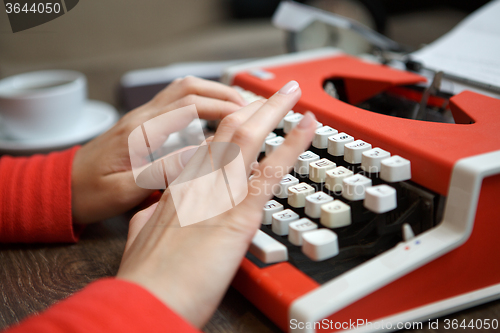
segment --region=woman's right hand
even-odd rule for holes
[[[195,224],[181,227],[170,188],[166,190],[158,203],[135,215],[130,222],[129,234],[123,258],[118,273],[117,277],[139,284],[154,294],[168,306],[197,327],[202,327],[209,319],[217,307],[235,274],[253,238],[261,223],[263,212],[262,208],[272,195],[272,189],[291,168],[299,155],[309,146],[316,128],[316,122],[312,113],[308,112],[299,124],[291,131],[282,145],[260,163],[250,182],[248,195],[240,204],[222,214]],[[255,160],[266,137],[300,98],[301,92],[296,82],[292,80],[266,102],[257,101],[224,118],[212,142],[231,142],[240,147],[248,177],[251,170],[251,165]],[[189,188],[197,198],[207,198],[217,196],[210,188]],[[187,165],[185,171],[200,166],[196,165],[198,151]],[[203,199],[200,206],[194,206],[193,209],[203,210]]]

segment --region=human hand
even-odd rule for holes
[[[222,214],[199,223],[181,227],[179,223],[170,189],[166,190],[158,203],[138,213],[131,219],[127,243],[117,277],[137,283],[150,291],[177,313],[196,326],[202,327],[212,315],[228,287],[262,220],[262,208],[272,195],[271,190],[291,168],[299,155],[308,147],[314,135],[316,124],[314,116],[309,111],[299,124],[290,133],[282,145],[259,164],[249,184],[249,193],[240,204]],[[293,81],[286,85],[266,102],[257,101],[224,118],[215,135],[213,142],[229,142],[239,145],[249,175],[251,171],[250,166],[259,154],[260,148],[266,137],[300,98],[301,93],[297,83]],[[217,195],[208,189],[191,188],[201,198]],[[193,165],[197,160],[197,152],[181,175],[198,165]],[[197,206],[192,209],[204,209]]]
[[[125,212],[140,203],[151,194],[152,190],[140,188],[135,184],[131,169],[128,146],[128,137],[132,130],[150,119],[170,111],[189,105],[195,104],[198,113],[201,118],[209,120],[221,119],[239,109],[246,104],[237,91],[232,88],[219,83],[194,77],[187,77],[182,79],[177,79],[157,95],[149,102],[125,115],[110,130],[88,143],[78,150],[73,161],[72,176],[72,210],[74,219],[78,223],[86,224],[98,221]]]

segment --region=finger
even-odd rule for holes
[[[237,104],[241,106],[245,106],[247,104],[238,92],[233,88],[218,82],[207,80],[192,76],[187,76],[179,82],[179,85],[183,91],[184,94],[194,94],[207,97],[223,100],[229,101]]]
[[[241,126],[263,105],[263,100],[258,100],[232,114],[225,117],[221,122],[218,127],[214,137],[213,142],[231,142],[233,136],[237,129]]]
[[[271,97],[235,132],[232,138],[232,142],[237,144],[241,148],[246,166],[254,161],[260,152],[262,144],[269,133],[274,130],[277,125],[297,102],[301,96],[301,92],[297,81],[290,81],[279,90],[276,94]]]
[[[163,155],[172,152],[171,145],[164,145],[170,135],[183,129],[192,121],[200,116],[209,119],[213,119],[218,117],[222,117],[241,108],[241,107],[233,103],[192,95],[175,102],[159,112],[156,109],[156,114],[151,114],[147,121],[143,123],[134,129],[129,136],[129,149],[133,171],[141,168],[146,164],[152,162],[152,158],[151,154],[161,147]],[[202,135],[201,128],[199,128],[199,134]],[[137,177],[137,171],[133,173]]]
[[[262,208],[272,195],[272,188],[287,174],[294,164],[298,156],[310,145],[316,129],[316,119],[311,112],[307,112],[299,124],[289,133],[281,146],[269,156],[261,162],[256,176],[251,179],[249,189],[249,194],[238,209],[244,209],[261,210]]]
[[[198,146],[186,146],[158,159],[142,168],[134,170],[137,175],[135,181],[138,186],[145,189],[166,189],[181,173],[185,167],[197,151]]]
[[[167,154],[173,151],[176,145],[173,137],[169,145],[166,141],[170,135],[183,129],[193,120],[198,118],[197,110],[194,105],[189,105],[181,109],[160,115],[141,124],[132,131],[128,138],[128,144],[131,164],[134,174],[137,179],[138,171],[154,160],[153,153],[160,148],[163,150],[155,153]],[[200,126],[199,132],[202,136],[202,130]]]
[[[129,223],[129,228],[127,240],[124,252],[128,250],[135,240],[137,236],[144,226],[152,216],[158,205],[158,202],[149,207],[135,214],[132,218]]]
[[[215,120],[222,119],[228,115],[233,113],[241,108],[241,105],[230,101],[226,101],[209,97],[201,96],[191,94],[181,98],[170,104],[166,107],[155,111],[157,115],[186,106],[194,104],[196,107],[199,117],[200,118],[208,120]]]
[[[232,102],[240,106],[245,106],[246,104],[243,99],[236,90],[232,88],[217,82],[206,80],[192,76],[186,76],[188,77],[175,79],[170,85],[155,96],[151,102],[154,105],[161,108],[171,103],[188,95],[197,95],[209,98]]]

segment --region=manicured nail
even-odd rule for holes
[[[299,88],[299,84],[296,81],[292,80],[283,86],[278,92],[278,93],[286,95],[288,95],[294,92]]]
[[[297,126],[298,128],[303,129],[310,127],[313,122],[316,122],[316,119],[313,113],[309,111],[307,111],[304,116],[300,122]]]

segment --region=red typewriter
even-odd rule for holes
[[[232,284],[285,332],[354,331],[399,330],[398,323],[424,321],[495,299],[500,297],[500,241],[500,206],[497,201],[500,190],[500,99],[465,90],[456,95],[434,94],[427,99],[424,112],[420,102],[425,92],[423,76],[345,55],[330,48],[275,57],[229,68],[224,74],[225,83],[238,87],[247,100],[270,96],[291,79],[298,81],[302,90],[302,97],[294,109],[269,137],[263,150],[272,150],[308,109],[315,114],[319,122],[315,138],[309,150],[300,156],[293,170],[280,184],[282,190],[264,208],[263,223]]]

